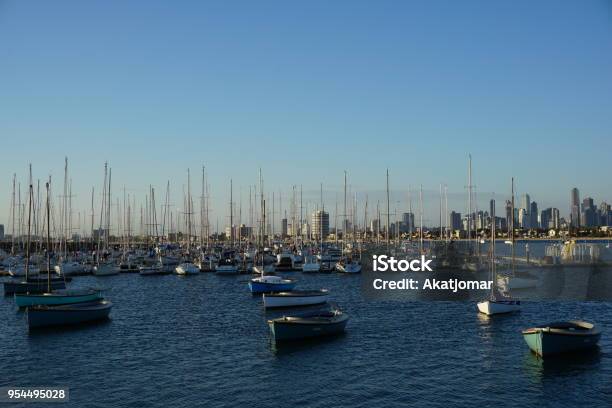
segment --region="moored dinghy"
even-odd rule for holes
[[[96,289],[75,289],[73,290],[58,290],[47,293],[42,293],[36,294],[32,293],[24,294],[15,294],[15,302],[19,308],[37,305],[60,305],[94,301],[103,299],[101,291]]]
[[[285,279],[279,276],[269,275],[263,275],[265,276],[258,277],[251,279],[248,284],[249,288],[252,293],[266,293],[273,292],[290,291],[294,288],[296,283],[295,280],[289,279]]]
[[[269,320],[268,324],[275,341],[294,340],[338,334],[344,332],[349,316],[338,309],[328,310],[317,311],[290,316],[286,316],[275,319]]]
[[[319,290],[309,290],[285,292],[273,293],[263,295],[263,302],[265,308],[283,307],[302,306],[322,304],[328,301],[329,297],[329,291],[325,289]]]
[[[44,305],[27,307],[27,313],[29,329],[43,327],[69,325],[88,322],[107,319],[112,307],[112,302],[105,300],[98,301],[79,303],[68,305],[52,306]]]
[[[582,321],[568,321],[566,322],[556,322],[527,329],[522,331],[523,337],[525,341],[531,350],[538,355],[544,357],[548,355],[581,350],[591,348],[596,346],[601,336],[601,331],[594,324]]]

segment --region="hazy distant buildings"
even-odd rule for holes
[[[329,213],[321,210],[312,213],[312,235],[315,239],[319,239],[322,235],[324,240],[329,234]]]
[[[4,225],[2,224],[0,224],[0,242],[2,239],[3,241],[5,237],[4,232]]]

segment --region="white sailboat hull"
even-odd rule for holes
[[[336,268],[339,272],[346,273],[360,273],[362,269],[362,265],[357,263],[353,263],[345,264],[338,263],[337,265],[336,263]]]
[[[302,271],[305,272],[319,272],[321,268],[321,264],[317,262],[313,263],[304,263],[302,267]]]
[[[117,275],[119,274],[119,270],[114,266],[116,265],[109,264],[105,264],[103,265],[99,265],[94,267],[93,270],[93,274],[96,276],[108,276]]]
[[[176,274],[181,275],[192,275],[199,274],[200,272],[199,268],[194,265],[195,264],[189,263],[183,263],[179,265],[175,268],[175,270]]]
[[[509,313],[515,312],[521,310],[520,301],[500,301],[486,300],[478,303],[478,308],[479,312],[489,316],[491,315]]]

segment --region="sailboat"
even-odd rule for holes
[[[491,273],[491,279],[493,282],[491,286],[491,292],[489,298],[477,304],[479,312],[490,316],[491,315],[515,312],[516,311],[520,311],[521,306],[519,300],[512,299],[502,295],[499,291],[497,285],[496,273],[495,250],[496,235],[495,234],[495,223],[494,220],[491,224],[491,247],[490,251],[491,255],[490,267]],[[495,208],[492,209],[491,219],[495,220]],[[512,239],[514,239],[514,235],[513,220],[511,229],[512,235]],[[514,196],[512,199],[512,214],[514,210]],[[514,195],[514,190],[512,187],[513,197]]]
[[[100,220],[100,231],[104,229],[105,233],[104,235],[103,250],[101,243],[101,234],[98,235],[98,250],[96,253],[96,263],[93,268],[92,273],[97,276],[109,276],[119,274],[119,271],[114,264],[109,260],[101,260],[102,256],[107,251],[108,251],[110,235],[111,197],[111,174],[108,168],[108,164],[105,162],[105,171],[103,191],[102,206]]]
[[[47,283],[46,292],[42,293],[15,293],[15,299],[17,306],[21,308],[36,305],[55,305],[97,300],[102,298],[99,290],[88,289],[80,290],[56,290],[52,291],[52,287],[50,273],[50,250],[51,246],[50,237],[50,226],[49,183],[46,183],[47,195],[47,264]],[[29,260],[30,246],[29,240],[30,226],[30,215],[28,216],[28,242],[26,250],[26,259]],[[31,214],[31,205],[30,203],[29,214]],[[32,193],[32,185],[30,185],[30,192]],[[32,199],[32,195],[30,195],[30,200]]]
[[[186,205],[187,207],[186,212],[187,234],[187,246],[186,257],[189,258],[191,250],[192,224],[191,216],[192,214],[192,202],[190,186],[190,172],[187,168],[188,181],[187,186],[188,187],[186,201]],[[175,273],[179,275],[194,275],[200,273],[200,269],[194,264],[190,260],[185,260],[175,267]]]
[[[290,279],[285,279],[279,276],[271,275],[265,275],[264,260],[264,254],[261,250],[261,276],[251,279],[248,283],[249,290],[254,294],[275,292],[290,291],[295,287],[295,281]],[[259,247],[263,248],[265,236],[265,217],[266,211],[263,188],[263,182],[260,170],[261,211],[262,215],[259,238]]]
[[[344,175],[344,213],[342,248],[342,257],[336,265],[336,270],[343,273],[360,273],[362,268],[361,261],[360,259],[355,259],[352,254],[354,245],[351,245],[351,254],[348,256],[345,255],[346,250],[345,246],[348,235],[348,225],[346,212],[347,210],[347,173],[345,170]],[[354,210],[352,211],[353,221],[352,219],[353,226],[355,225],[354,214]],[[353,241],[354,239],[355,231],[353,231]]]

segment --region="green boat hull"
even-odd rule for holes
[[[596,333],[592,335],[584,336],[570,336],[561,334],[549,333],[541,331],[530,333],[523,333],[523,338],[531,350],[536,354],[543,357],[545,356],[588,349],[595,347],[599,341],[600,333]]]
[[[101,292],[97,291],[93,292],[80,294],[69,294],[65,295],[52,293],[34,294],[15,294],[15,299],[17,306],[21,308],[38,305],[61,305],[88,302],[99,300],[103,298]]]

